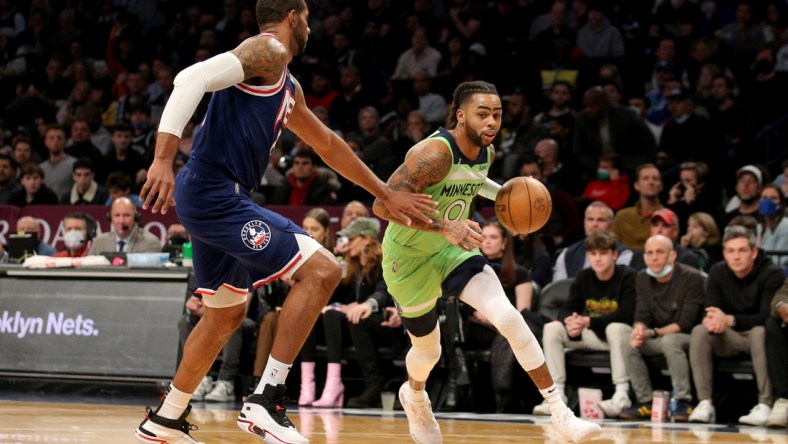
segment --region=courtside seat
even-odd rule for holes
[[[538,305],[534,309],[551,320],[556,320],[561,309],[565,304],[568,298],[571,285],[574,279],[570,278],[552,282],[548,284],[539,292]]]

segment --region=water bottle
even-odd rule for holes
[[[182,247],[182,266],[187,267],[192,267],[192,242],[185,242]]]
[[[674,390],[672,391],[671,392],[671,397],[669,403],[669,409],[670,421],[671,423],[675,422],[675,416],[678,406],[678,399],[677,401],[675,390]]]

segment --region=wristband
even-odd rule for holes
[[[495,182],[489,178],[486,178],[485,181],[480,188],[477,194],[483,197],[495,201],[497,194],[501,187],[501,185]]]

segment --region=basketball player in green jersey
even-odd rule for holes
[[[485,316],[510,343],[519,363],[528,373],[551,407],[552,421],[559,438],[565,441],[582,442],[601,429],[598,425],[578,419],[562,400],[548,371],[542,350],[521,315],[507,298],[497,276],[477,249],[483,240],[479,224],[468,219],[472,200],[477,194],[493,200],[500,186],[486,177],[495,155],[491,144],[501,126],[502,103],[495,87],[484,81],[461,83],[454,92],[451,110],[452,129],[441,128],[409,150],[404,161],[387,182],[392,189],[432,195],[440,214],[429,223],[413,220],[409,226],[390,214],[377,200],[373,207],[375,214],[390,221],[383,242],[383,274],[389,290],[397,302],[413,345],[405,358],[409,379],[399,390],[399,398],[408,418],[410,433],[416,443],[435,444],[442,442],[440,428],[434,417],[425,388],[428,375],[441,356],[441,351],[436,302],[441,295],[455,295]]]

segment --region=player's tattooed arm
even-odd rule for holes
[[[277,40],[273,38],[266,38],[255,36],[244,41],[237,47],[231,51],[241,62],[244,72],[245,79],[259,78],[262,79],[261,85],[273,84],[279,80],[287,63],[287,52],[285,47]]]
[[[387,182],[391,189],[395,191],[406,191],[416,193],[420,193],[428,186],[436,183],[446,177],[450,170],[452,161],[452,156],[447,146],[439,141],[425,141],[419,146],[413,149],[406,158],[404,163],[394,172]],[[444,230],[444,219],[432,217],[432,222],[413,220],[409,227],[439,233]],[[389,213],[377,198],[372,208],[375,214],[387,220],[403,224]]]

